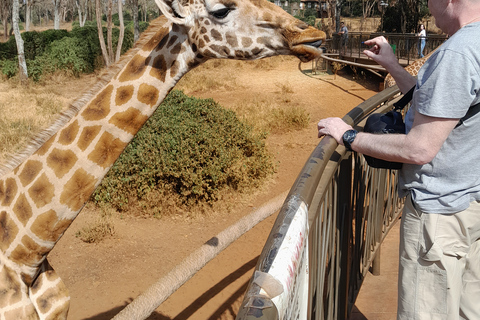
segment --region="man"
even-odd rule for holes
[[[394,77],[403,94],[416,85],[411,107],[406,116],[407,134],[379,134],[358,133],[339,118],[322,119],[318,124],[318,137],[329,135],[351,150],[385,160],[405,163],[399,173],[399,193],[406,197],[401,226],[398,305],[397,319],[480,319],[480,146],[478,142],[480,135],[480,108],[470,108],[480,102],[480,4],[480,0],[429,0],[428,5],[438,27],[451,36],[428,60],[419,72],[417,80],[405,71],[398,63],[389,44],[383,36],[364,42],[372,47],[363,53],[383,66]]]
[[[338,34],[339,35],[341,36],[341,50],[343,50],[343,52],[346,52],[346,50],[348,39],[348,30],[344,23],[345,22],[341,22],[341,26],[339,31]]]

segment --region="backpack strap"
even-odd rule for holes
[[[403,109],[412,99],[414,90],[415,90],[416,86],[413,86],[407,93],[402,96],[402,98],[393,104],[396,111],[399,111]]]

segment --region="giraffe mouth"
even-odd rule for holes
[[[294,45],[292,48],[293,54],[297,56],[302,62],[307,62],[312,60],[318,57],[322,54],[324,50],[321,46],[324,41],[321,39],[314,41],[310,42],[306,42]]]

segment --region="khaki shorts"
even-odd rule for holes
[[[424,213],[416,209],[409,195],[406,200],[402,218],[400,233],[399,284],[398,295],[398,308],[397,319],[406,320],[441,319],[480,319],[480,203],[473,202],[467,210],[453,214],[432,214]]]

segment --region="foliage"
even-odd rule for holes
[[[264,145],[265,134],[254,134],[252,128],[239,121],[234,112],[221,107],[211,99],[204,100],[188,97],[182,91],[175,90],[170,93],[122,154],[94,194],[93,199],[97,204],[108,203],[118,210],[128,210],[130,205],[152,198],[151,194],[166,194],[175,199],[177,205],[211,204],[220,198],[221,193],[231,189],[241,191],[246,188],[258,186],[261,180],[273,173],[274,167]]]
[[[295,16],[295,18],[296,18],[310,25],[310,26],[314,26],[315,24],[315,19],[317,18],[317,14],[316,10],[312,9],[305,9],[303,15],[301,16]]]
[[[53,42],[50,46],[48,52],[48,56],[55,68],[72,72],[73,75],[77,77],[82,73],[93,72],[93,66],[88,63],[89,55],[89,51],[83,45],[83,41],[78,38],[65,37],[65,38]]]
[[[14,76],[18,73],[18,61],[14,60],[2,60],[4,61],[0,61],[0,66],[2,74],[3,74],[9,78],[13,77]]]
[[[426,0],[421,0],[412,4],[406,1],[399,1],[393,6],[387,7],[384,13],[383,20],[383,28],[385,32],[393,32],[402,33],[400,32],[413,33],[418,32],[418,25],[420,21],[429,15],[429,12]]]
[[[65,30],[54,30],[52,29],[41,32],[26,32],[22,33],[26,61],[29,75],[33,80],[38,81],[42,75],[54,72],[57,70],[63,70],[78,77],[82,73],[88,73],[92,72],[96,69],[103,67],[102,55],[96,25],[87,24],[83,27],[74,27],[70,33]],[[6,43],[0,43],[0,69],[3,74],[9,78],[14,76],[18,73],[17,49],[13,35]],[[134,45],[134,41],[133,30],[125,29],[124,37],[121,54],[123,54]],[[113,50],[116,52],[116,46],[118,42],[119,34],[119,29],[115,28],[112,31]],[[104,35],[106,39],[107,28],[103,28]],[[140,26],[146,28],[145,23]]]

